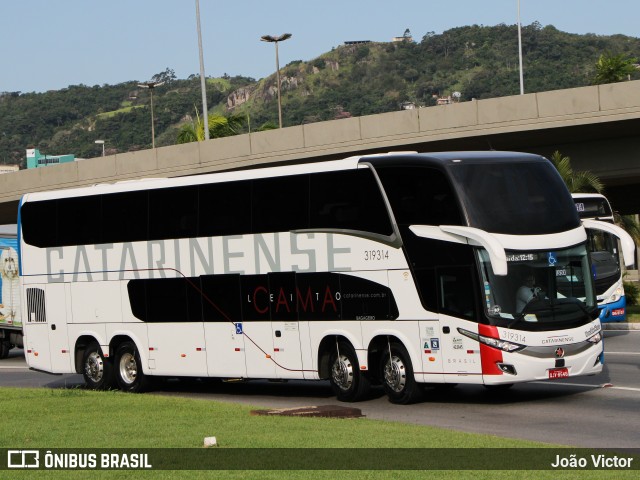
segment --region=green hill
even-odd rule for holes
[[[459,101],[519,94],[519,75],[516,25],[501,25],[490,27],[473,25],[451,29],[441,34],[428,33],[419,42],[371,43],[340,46],[312,60],[292,62],[281,69],[282,85],[283,122],[285,126],[399,110],[406,103],[422,106],[436,105],[437,99],[459,91]],[[91,86],[79,85],[44,93],[0,92],[0,164],[24,164],[25,148],[34,147],[47,154],[73,153],[78,157],[96,157],[102,152],[94,140],[105,139],[107,154],[151,148],[149,91],[138,87],[136,80],[115,85]],[[621,54],[631,57],[640,57],[640,39],[621,35],[607,36],[570,34],[536,23],[522,28],[525,89],[526,93],[591,85],[594,76],[596,62],[602,53]],[[276,74],[258,81],[240,76],[208,79],[207,97],[210,114],[226,115],[232,113],[245,119],[244,131],[253,130],[267,122],[277,123]],[[193,75],[188,79],[176,79],[172,70],[168,69],[154,76],[153,80],[164,80],[166,84],[154,90],[156,146],[176,144],[177,132],[182,124],[192,121],[201,106],[200,78]],[[640,78],[640,70],[631,77]]]

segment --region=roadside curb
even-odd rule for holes
[[[607,323],[602,323],[603,330],[640,330],[640,323],[634,323],[611,322]]]

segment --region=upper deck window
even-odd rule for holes
[[[376,169],[383,185],[398,225],[462,225],[462,216],[458,201],[448,179],[443,172],[432,168],[417,166],[395,166],[391,167],[381,167]]]
[[[37,247],[48,247],[216,236],[279,232],[298,230],[333,230],[356,231],[388,236],[392,234],[391,222],[375,178],[369,169],[357,169],[185,186],[26,202],[21,209],[21,219],[24,242]]]
[[[570,230],[580,226],[579,219],[572,199],[561,178],[551,163],[545,161],[494,162],[490,161],[473,161],[450,164],[448,168],[454,180],[459,197],[467,216],[468,225],[493,233],[516,235],[538,235],[554,233]]]

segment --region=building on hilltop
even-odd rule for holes
[[[356,40],[352,41],[346,41],[345,40],[344,45],[350,46],[348,45],[355,45],[366,44],[371,43],[371,40]]]
[[[399,37],[393,37],[392,40],[393,43],[402,42],[413,42],[413,39],[411,34],[410,29],[407,28],[404,33],[403,36]]]
[[[44,167],[57,164],[71,162],[75,161],[75,155],[71,154],[61,155],[42,155],[38,149],[26,149],[27,165],[28,169]]]

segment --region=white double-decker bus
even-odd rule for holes
[[[89,387],[143,391],[153,376],[329,380],[340,401],[355,401],[365,397],[370,384],[381,381],[391,401],[405,404],[417,400],[424,384],[470,383],[504,387],[518,382],[596,374],[602,370],[603,348],[585,234],[571,196],[551,163],[540,156],[505,152],[459,152],[424,154],[384,154],[333,161],[167,179],[144,180],[25,195],[21,200],[19,221],[26,357],[30,368],[53,373],[82,373]]]
[[[625,231],[614,225],[614,217],[612,208],[608,200],[604,195],[595,193],[576,193],[572,194],[578,214],[587,230],[588,240],[588,248],[590,252],[594,282],[600,313],[600,322],[620,322],[626,320],[626,300],[623,283],[623,264],[633,265],[635,256],[635,244],[631,236]]]

